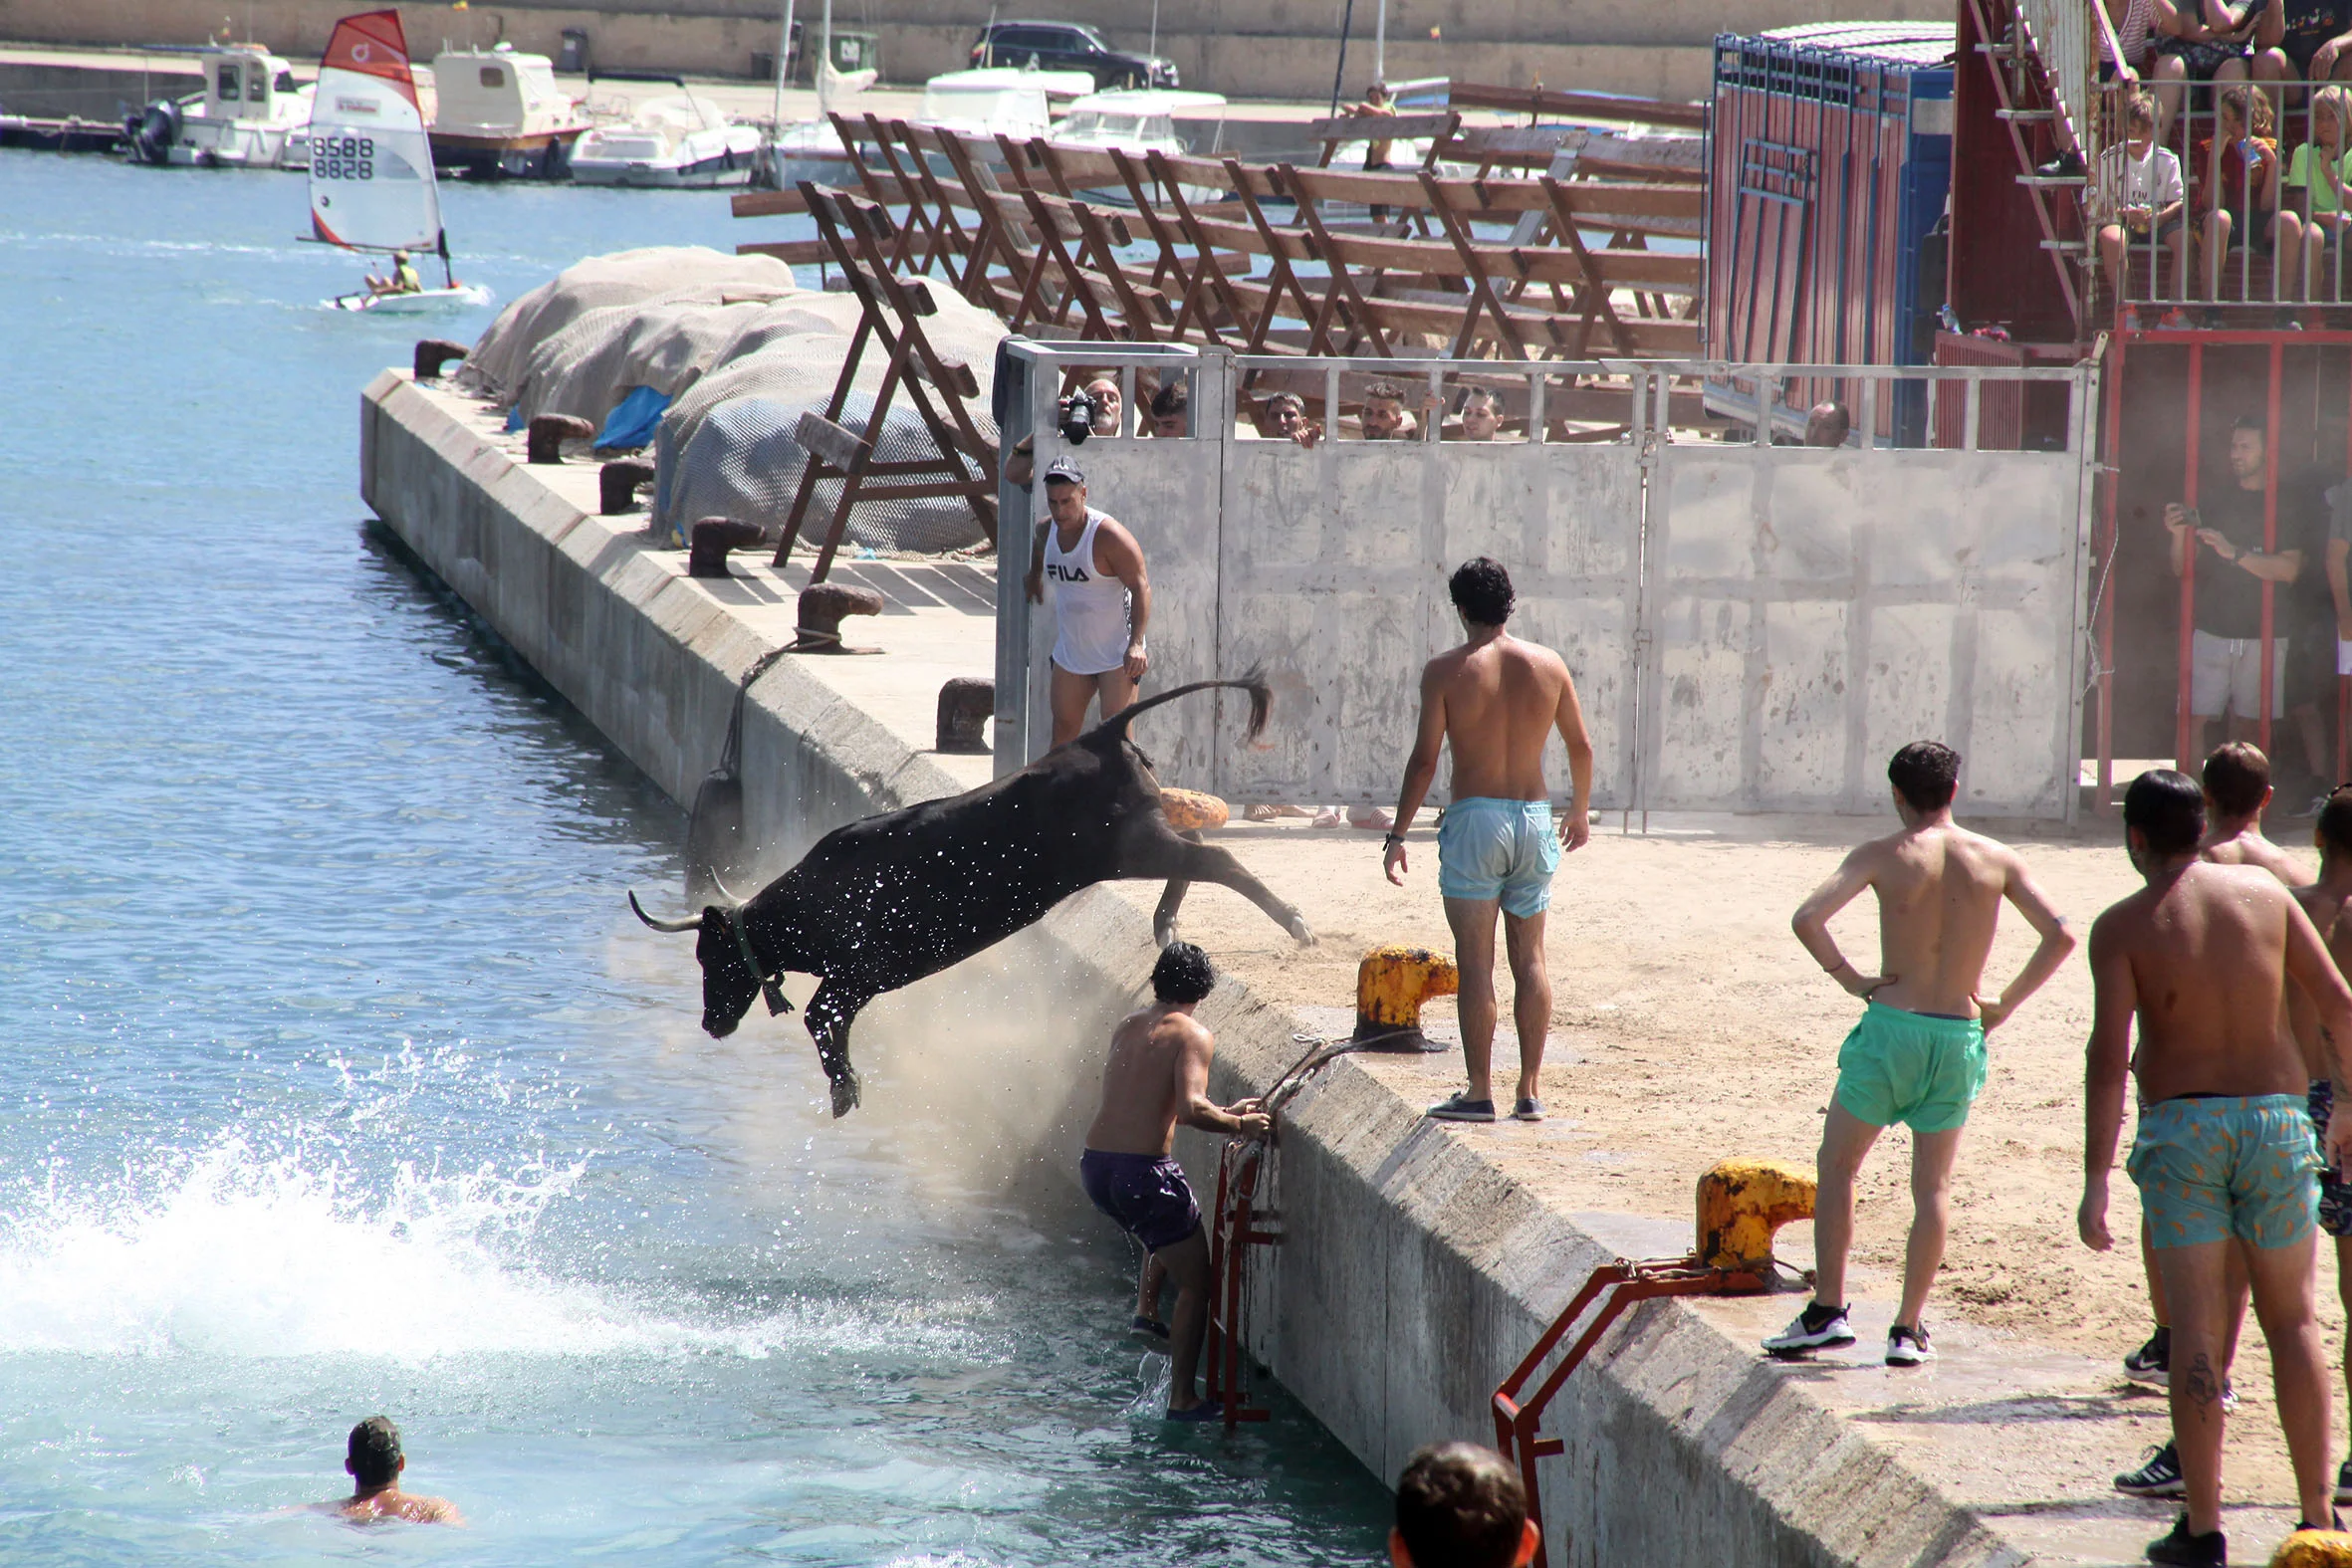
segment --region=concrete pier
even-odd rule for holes
[[[1874,1350],[1891,1313],[1891,1280],[1858,1286],[1856,1353],[1793,1368],[1764,1361],[1755,1343],[1795,1311],[1795,1297],[1652,1304],[1631,1312],[1553,1408],[1545,1429],[1568,1445],[1541,1472],[1553,1564],[1963,1564],[2134,1562],[2172,1509],[2116,1496],[2106,1479],[2162,1436],[2161,1400],[2124,1401],[2113,1364],[2055,1336],[1937,1318],[1941,1364],[1909,1375],[1878,1366]],[[1689,1211],[1665,1202],[1615,1209],[1593,1177],[1607,1153],[1572,1142],[1573,1123],[1455,1130],[1422,1118],[1420,1108],[1457,1082],[1458,1057],[1342,1058],[1313,1081],[1286,1114],[1273,1183],[1285,1240],[1259,1261],[1249,1340],[1257,1357],[1385,1482],[1417,1445],[1449,1436],[1492,1441],[1488,1396],[1593,1267],[1614,1256],[1679,1255],[1692,1245]],[[733,581],[687,578],[683,552],[652,549],[635,517],[597,518],[594,466],[530,467],[486,406],[386,371],[362,398],[362,490],[382,521],[616,746],[681,802],[717,760],[738,678],[762,652],[789,640],[803,570],[738,560]],[[930,751],[935,698],[942,681],[993,669],[993,617],[923,565],[899,573],[898,612],[849,624],[878,657],[785,658],[753,687],[745,735],[746,823],[783,864],[819,833],[848,818],[981,784],[991,761]],[[1276,932],[1232,925],[1237,941],[1211,946],[1229,976],[1202,1011],[1221,1038],[1216,1094],[1231,1098],[1263,1088],[1299,1053],[1296,1034],[1344,1030],[1349,994],[1335,988],[1320,1008],[1271,1002],[1287,959]],[[1089,1019],[1123,1007],[1149,966],[1151,886],[1092,888],[1054,911],[1033,938]],[[1362,839],[1273,832],[1224,839],[1286,895],[1302,894],[1300,867],[1369,853]],[[2234,1506],[2229,1525],[2245,1561],[2286,1533],[2291,1513]],[[1648,1150],[1695,1173],[1725,1154],[1791,1154],[1785,1136],[1772,1146]],[[1207,1198],[1216,1150],[1188,1132],[1178,1146]],[[1726,1140],[1763,1119],[1724,1102],[1712,1123]],[[786,1049],[808,1049],[797,1019],[754,1020]],[[2291,1496],[2271,1466],[2239,1466],[2265,1499]],[[1433,905],[1434,854],[1416,833],[1417,873]],[[1827,1081],[1790,1092],[1816,1107]]]

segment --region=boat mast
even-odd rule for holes
[[[445,227],[438,232],[437,247],[438,254],[444,265],[445,287],[453,291],[455,287]]]
[[[826,89],[826,75],[830,71],[832,0],[823,0],[821,30],[821,59],[817,71],[817,81],[819,118],[823,119],[828,116],[828,95]]]
[[[773,121],[772,135],[781,137],[784,120],[784,99],[786,78],[790,63],[796,0],[786,0],[780,46],[777,57],[772,117]]]
[[[1378,0],[1376,15],[1375,50],[1373,80],[1385,84],[1385,31],[1387,0]]]

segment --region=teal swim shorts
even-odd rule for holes
[[[1505,913],[1520,918],[1529,918],[1548,908],[1551,879],[1561,855],[1548,801],[1470,797],[1448,804],[1438,830],[1441,896],[1454,899],[1499,900]]]
[[[1840,1048],[1836,1101],[1857,1119],[1882,1127],[1901,1120],[1917,1132],[1947,1132],[1965,1125],[1972,1103],[1987,1082],[1988,1068],[1983,1028],[1978,1020],[1926,1015],[1872,1002]]]
[[[2321,1156],[2302,1094],[2233,1097],[2184,1096],[2143,1106],[2127,1170],[2141,1191],[2149,1243],[2157,1248],[2195,1245],[2236,1237],[2262,1249],[2292,1244],[2312,1232],[2316,1223]]]

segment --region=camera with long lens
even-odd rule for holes
[[[1098,410],[1096,399],[1084,389],[1069,392],[1058,405],[1058,425],[1063,440],[1073,446],[1083,444],[1093,432],[1093,426]]]

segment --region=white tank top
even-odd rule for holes
[[[1044,578],[1053,590],[1058,629],[1052,660],[1071,674],[1094,676],[1122,665],[1129,640],[1129,593],[1119,578],[1101,573],[1095,565],[1095,541],[1104,514],[1088,507],[1083,531],[1075,547],[1065,554],[1059,547],[1059,526],[1049,521],[1044,560]]]

